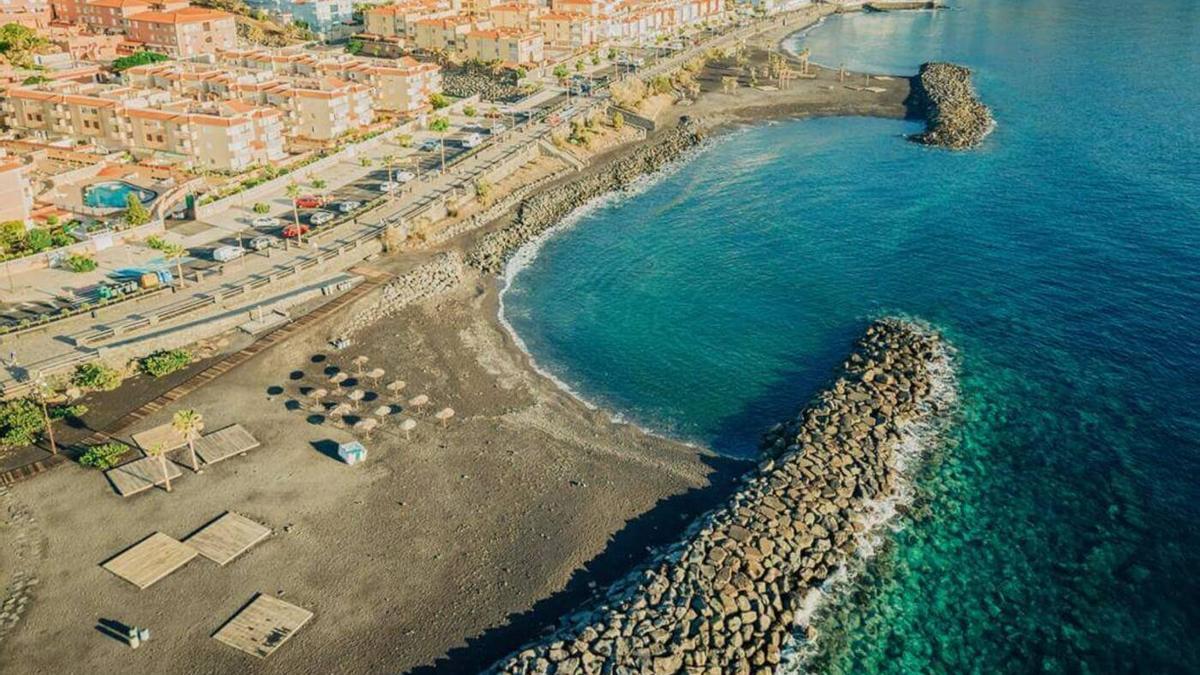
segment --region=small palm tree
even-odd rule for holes
[[[286,188],[286,195],[290,198],[293,212],[293,219],[297,237],[297,243],[302,245],[302,234],[299,221],[297,199],[301,192],[300,185],[293,181]]]
[[[436,117],[431,122],[429,126],[431,130],[440,134],[441,158],[441,173],[445,173],[445,134],[451,126],[447,117]]]
[[[57,455],[58,451],[53,431],[52,420],[48,411],[48,400],[53,394],[52,389],[40,375],[39,375],[33,384],[33,390],[34,397],[40,406],[43,418],[44,426],[52,454]]]
[[[311,182],[312,187],[319,193],[324,201],[325,195],[325,189],[328,184],[324,179],[316,179]]]
[[[159,458],[165,485],[165,489],[168,493],[172,491],[166,456],[166,447],[163,443],[159,443],[152,446],[145,451],[150,456]]]
[[[194,442],[204,427],[202,415],[193,409],[184,409],[176,412],[173,417],[172,422],[173,428],[184,436],[187,442],[193,471],[200,474],[200,471],[195,451]]]
[[[395,197],[394,171],[395,155],[391,154],[387,154],[382,157],[381,160],[387,168],[387,181],[389,197]]]
[[[185,284],[182,268],[182,259],[187,253],[187,249],[181,245],[176,243],[169,243],[161,249],[164,259],[175,262],[178,285],[182,288]]]

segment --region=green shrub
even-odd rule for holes
[[[0,404],[0,447],[17,447],[31,444],[45,428],[44,419],[39,406],[36,402],[28,399],[16,399]]]
[[[51,247],[53,243],[51,234],[46,230],[38,228],[31,228],[26,234],[28,248],[36,253]]]
[[[435,93],[430,96],[429,101],[430,104],[434,110],[439,110],[448,106],[450,103],[449,99],[444,95],[440,93]]]
[[[464,106],[463,110],[463,114],[468,117],[475,117],[477,113],[477,109],[473,106],[469,105],[468,106]]]
[[[258,202],[253,205],[252,209],[254,213],[262,215],[268,214],[270,210],[270,206],[266,203]]]
[[[88,390],[109,391],[117,388],[121,383],[121,376],[118,371],[99,362],[81,364],[77,366],[71,380],[74,385]]]
[[[88,413],[89,408],[83,404],[75,404],[71,405],[63,405],[53,406],[48,409],[49,415],[53,420],[58,420],[68,418],[79,418]]]
[[[77,273],[83,273],[95,270],[97,266],[95,260],[88,256],[77,254],[72,254],[66,258],[65,263],[66,267],[71,271]]]
[[[103,444],[92,446],[79,458],[79,463],[86,466],[104,470],[110,469],[118,465],[121,457],[129,450],[129,446],[116,442],[108,442]]]
[[[155,250],[161,250],[167,246],[167,242],[162,238],[156,235],[150,235],[145,241],[146,246]]]
[[[161,377],[186,367],[193,360],[189,351],[182,349],[158,351],[139,360],[139,365],[142,371],[154,377]]]

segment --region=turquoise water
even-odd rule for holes
[[[919,125],[886,119],[820,119],[761,126],[727,136],[645,191],[598,207],[546,243],[536,260],[517,275],[505,297],[506,316],[540,364],[584,396],[646,426],[736,454],[752,454],[758,434],[822,386],[868,318],[887,312],[920,316],[943,328],[961,352],[962,419],[945,449],[934,454],[918,478],[919,498],[890,545],[866,569],[852,593],[833,603],[818,624],[822,637],[811,667],[823,672],[1200,672],[1200,405],[1200,13],[1193,0],[1032,0],[1004,2],[961,0],[952,11],[837,17],[802,38],[818,62],[907,73],[930,58],[952,59],[976,68],[978,89],[995,111],[999,126],[980,151],[958,154],[918,147],[903,140]]]
[[[85,206],[104,208],[126,208],[128,204],[128,194],[136,194],[143,204],[150,204],[157,196],[157,192],[139,187],[123,181],[106,181],[89,185],[85,190],[83,199]]]

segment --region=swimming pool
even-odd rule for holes
[[[128,195],[135,194],[145,206],[150,203],[159,195],[155,191],[139,187],[124,181],[106,181],[93,184],[84,188],[83,201],[86,206],[102,208],[126,208],[128,201]]]

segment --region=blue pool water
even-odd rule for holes
[[[148,205],[158,196],[157,192],[136,186],[124,181],[104,181],[87,186],[84,191],[83,201],[86,206],[102,208],[126,208],[128,204],[128,195],[135,194],[142,203]]]
[[[1148,0],[1134,5],[1114,0],[961,0],[947,12],[838,16],[801,38],[817,62],[910,73],[925,59],[948,58],[974,67],[981,95],[995,110],[999,126],[980,151],[953,154],[907,143],[915,123],[869,119],[819,119],[760,126],[727,136],[645,191],[599,206],[548,242],[505,292],[506,317],[540,364],[584,396],[646,426],[742,456],[753,452],[757,435],[823,385],[869,317],[889,312],[922,316],[946,331],[961,352],[962,421],[918,477],[918,499],[887,547],[817,621],[822,636],[809,667],[821,672],[1200,672],[1200,405],[1200,95],[1200,4],[1190,0]]]

